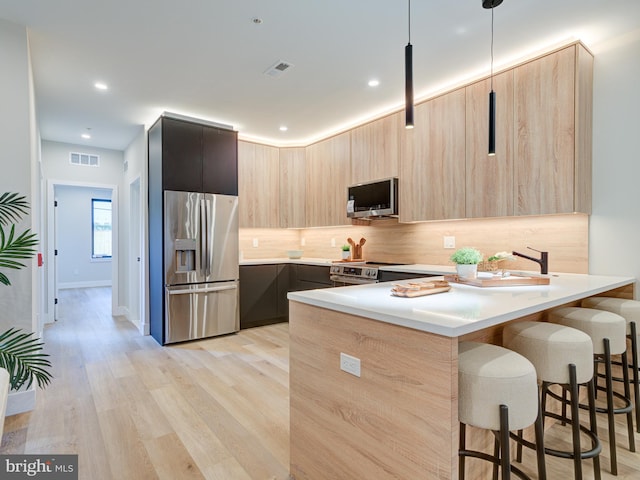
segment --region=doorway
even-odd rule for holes
[[[57,320],[57,311],[58,293],[60,288],[76,288],[111,285],[111,315],[119,315],[118,278],[117,273],[118,251],[118,193],[117,186],[104,184],[86,184],[53,180],[49,180],[47,188],[47,258],[51,260],[45,263],[47,270],[47,286],[45,303],[47,307],[46,323],[51,323]],[[110,199],[111,213],[110,259],[104,252],[95,250],[93,208],[91,199],[106,199]],[[64,206],[60,200],[64,196]]]

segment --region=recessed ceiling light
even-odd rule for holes
[[[95,88],[103,91],[108,90],[108,86],[104,83],[100,82],[96,82],[94,85]]]
[[[279,129],[280,131],[284,132],[288,130],[288,127],[286,126],[280,126]]]
[[[91,137],[92,136],[86,133],[84,133],[80,136],[85,139],[90,139]]]
[[[373,79],[369,81],[368,84],[370,87],[375,87],[379,85],[380,84],[379,80],[375,79]]]

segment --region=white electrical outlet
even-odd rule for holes
[[[455,236],[444,236],[444,248],[447,249],[454,249],[455,247]]]
[[[306,245],[306,241],[304,237],[302,238],[301,239],[300,244],[301,246],[305,246]]]
[[[259,245],[258,238],[253,238],[252,244],[254,248],[257,248]]]
[[[336,242],[335,238],[331,238],[331,243],[330,241],[331,247],[336,247]]]
[[[340,369],[346,372],[355,376],[359,377],[361,376],[360,359],[347,354],[340,352]]]

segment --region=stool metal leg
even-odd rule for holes
[[[538,473],[538,480],[546,480],[546,466],[544,448],[544,425],[543,427],[544,417],[540,408],[536,419],[535,426],[535,434],[536,450]]]
[[[570,404],[571,416],[571,423],[573,438],[573,446],[574,474],[575,480],[582,480],[582,462],[581,453],[580,432],[579,409],[579,389],[577,383],[576,365],[570,363],[569,368],[570,388],[571,406]]]
[[[499,436],[497,433],[494,438],[494,453],[493,453],[495,458],[500,459],[500,443]],[[494,463],[493,466],[493,480],[498,480],[499,474],[499,467],[498,463]]]
[[[466,426],[464,423],[460,423],[459,430],[459,451],[461,452],[466,450]],[[465,480],[465,455],[459,455],[459,470],[458,474],[459,476],[459,480]]]
[[[617,475],[617,462],[616,441],[615,428],[613,390],[612,369],[609,338],[603,339],[604,345],[605,380],[606,384],[607,411],[608,421],[610,454],[611,472],[613,475]]]
[[[631,363],[633,372],[634,396],[634,405],[636,416],[636,429],[640,434],[640,386],[639,373],[638,356],[637,333],[637,329],[636,322],[631,321],[630,324],[630,328],[632,359]]]
[[[626,399],[631,399],[629,379],[627,356],[626,351],[621,354],[621,359],[623,374],[624,395]],[[629,448],[631,452],[635,452],[635,442],[633,424],[633,414],[631,408],[627,413],[627,422],[629,442]]]
[[[510,462],[509,439],[508,412],[508,407],[505,405],[500,405],[500,443],[501,451],[500,455],[501,473],[501,480],[510,480],[511,476],[510,473]]]
[[[597,425],[595,403],[595,394],[596,388],[595,377],[587,384],[588,392],[589,415],[590,423],[590,428],[592,432],[597,432]],[[593,458],[594,480],[601,480],[601,469],[600,464],[599,451]]]

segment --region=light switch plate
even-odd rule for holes
[[[444,248],[447,249],[454,249],[455,247],[455,236],[444,236]]]
[[[258,239],[259,238],[253,238],[253,240],[252,244],[254,248],[257,248],[259,244]]]

